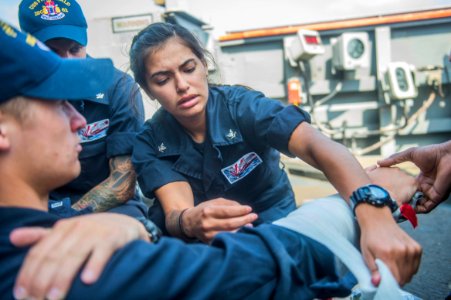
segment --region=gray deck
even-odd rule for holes
[[[451,292],[451,203],[444,203],[429,214],[419,216],[419,227],[414,230],[407,224],[401,224],[407,233],[422,245],[423,249],[423,256],[419,271],[412,281],[412,282],[405,286],[404,289],[421,298],[434,300],[439,299],[445,299]]]

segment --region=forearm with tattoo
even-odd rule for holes
[[[110,159],[109,163],[110,167],[110,176],[93,188],[87,193],[76,203],[72,207],[77,210],[80,210],[89,206],[91,206],[95,212],[100,212],[105,211],[118,206],[124,203],[135,195],[136,175],[132,165],[130,156],[119,156]]]

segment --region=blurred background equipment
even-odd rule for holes
[[[299,60],[306,61],[317,55],[326,53],[324,47],[322,44],[320,36],[318,31],[301,29],[296,32],[296,37],[290,39],[291,42],[288,47],[288,56],[292,64]]]
[[[332,42],[333,56],[332,54],[333,67],[338,70],[354,70],[358,68],[368,68],[370,65],[370,50],[368,34],[367,32],[348,32],[340,35],[336,40]]]
[[[368,17],[232,32],[220,37],[216,56],[220,66],[222,77],[226,83],[239,83],[263,91],[269,97],[300,105],[312,115],[313,125],[333,139],[345,145],[357,156],[385,156],[409,147],[442,142],[451,139],[451,121],[450,88],[451,64],[448,60],[451,36],[451,8]]]

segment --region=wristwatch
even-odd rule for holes
[[[162,233],[159,227],[151,221],[148,219],[144,217],[136,217],[137,220],[141,223],[142,223],[146,230],[149,236],[150,241],[153,243],[157,243],[160,239],[162,235]]]
[[[388,206],[393,214],[398,208],[397,202],[393,200],[385,189],[377,185],[369,184],[359,188],[353,192],[350,198],[351,207],[355,216],[355,209],[359,204],[363,203],[367,203],[376,207],[381,207]]]

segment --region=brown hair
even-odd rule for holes
[[[144,62],[147,55],[160,47],[169,39],[177,36],[202,62],[206,64],[209,62],[215,65],[213,57],[201,44],[199,40],[187,29],[179,25],[159,22],[161,23],[153,23],[139,32],[133,39],[130,51],[130,67],[134,75],[135,80],[139,84],[141,88],[148,92],[145,75],[146,71]]]

